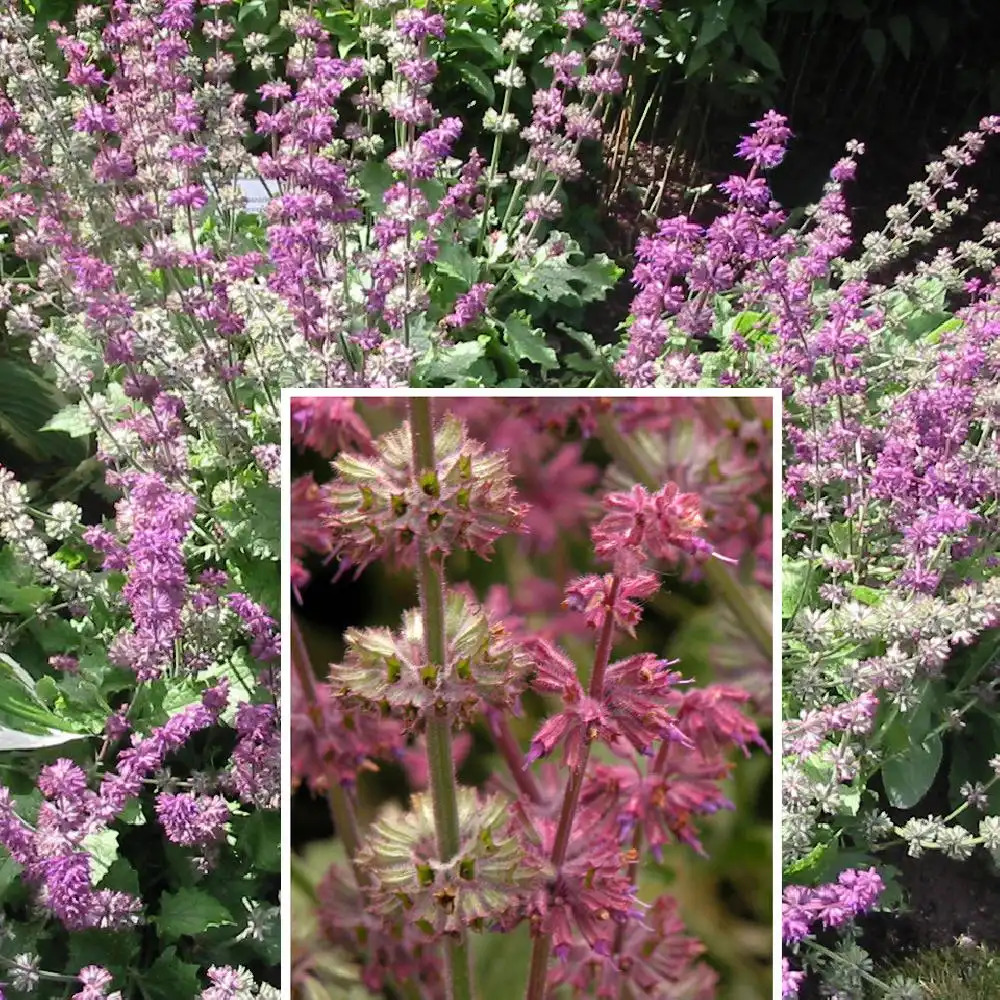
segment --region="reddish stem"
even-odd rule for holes
[[[565,860],[569,845],[573,822],[581,793],[590,750],[590,742],[585,736],[579,759],[570,777],[565,793],[552,853],[552,862],[557,874]],[[603,697],[604,681],[609,661],[614,630],[614,608],[620,583],[619,575],[615,575],[607,596],[605,615],[597,648],[590,680],[589,695],[599,702]],[[526,996],[526,1000],[543,1000],[552,935],[544,934],[534,939]]]

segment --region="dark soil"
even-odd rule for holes
[[[874,914],[861,922],[863,933],[862,944],[879,964],[890,965],[907,953],[955,945],[958,941],[1000,947],[1000,878],[980,848],[966,861],[951,860],[932,850],[917,858],[910,857],[903,848],[894,848],[883,856],[886,863],[898,868],[906,899],[905,908],[897,912]],[[948,799],[948,767],[942,766],[938,779],[919,807],[911,812],[889,810],[894,822],[900,826],[913,816],[947,815],[954,806]]]

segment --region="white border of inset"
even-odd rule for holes
[[[403,388],[364,389],[303,387],[281,389],[281,740],[281,997],[292,997],[291,856],[291,648],[286,626],[292,615],[292,597],[285,568],[291,566],[290,500],[291,464],[290,403],[294,397],[408,398],[417,397],[466,398],[470,397],[545,398],[769,398],[772,403],[772,669],[774,673],[772,704],[773,719],[772,754],[772,997],[777,1000],[781,997],[781,684],[781,663],[782,395],[779,389],[680,388],[674,389],[437,389]]]

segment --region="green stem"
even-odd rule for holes
[[[484,196],[483,216],[478,236],[476,254],[477,258],[483,253],[488,229],[488,223],[501,146],[504,134],[499,130],[495,133]],[[513,87],[507,86],[505,90],[500,114],[501,120],[508,114]],[[510,59],[507,68],[508,73],[513,72],[517,62],[516,53]]]
[[[887,987],[885,983],[874,976],[868,973],[859,966],[837,953],[811,939],[808,943],[809,950],[822,954],[837,961],[837,962],[854,970],[861,978],[882,990],[886,992]]]
[[[448,861],[458,853],[460,842],[456,783],[452,751],[451,722],[446,710],[428,717],[426,739],[428,767],[438,849],[441,860]],[[420,599],[427,663],[443,670],[446,659],[444,596],[444,579],[441,564],[429,555],[425,541],[420,539],[418,569]],[[436,469],[431,398],[416,397],[408,400],[412,442],[413,476],[419,480],[422,474]],[[447,987],[449,1000],[471,1000],[473,993],[470,951],[465,934],[446,942]]]
[[[718,597],[727,604],[736,619],[769,662],[773,655],[771,622],[745,587],[720,562],[710,559],[702,567],[708,584]],[[653,491],[663,486],[646,464],[642,456],[629,440],[621,433],[611,414],[603,413],[598,416],[599,436],[612,458],[640,483]]]

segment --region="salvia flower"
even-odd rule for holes
[[[375,911],[358,889],[355,877],[341,865],[332,865],[317,887],[317,920],[325,941],[348,952],[353,951],[359,942],[366,942],[364,953],[358,956],[361,982],[373,993],[383,992],[388,982],[418,983],[426,996],[439,996],[444,994],[444,970],[439,947],[434,939],[405,919],[387,919]],[[303,963],[321,956],[303,956]]]
[[[658,740],[669,740],[691,745],[689,740],[678,727],[673,713],[678,704],[674,688],[681,680],[680,674],[669,669],[673,661],[664,661],[652,654],[640,654],[612,664],[607,668],[606,681],[600,699],[587,694],[578,680],[575,664],[552,644],[540,638],[529,638],[523,643],[533,666],[531,687],[539,693],[558,693],[562,699],[562,710],[548,718],[533,737],[526,763],[545,757],[561,744],[566,765],[575,769],[589,743],[599,741],[623,753],[626,744],[643,755],[649,755]]]
[[[609,955],[617,927],[642,916],[635,886],[626,874],[626,864],[633,856],[627,851],[623,851],[614,839],[601,835],[597,816],[592,812],[580,815],[564,861],[552,879],[538,885],[526,909],[534,933],[551,934],[555,956],[565,960],[580,937],[595,953]],[[541,845],[546,855],[551,852],[557,825],[550,820],[536,823],[541,835]]]
[[[836,882],[816,887],[790,885],[783,890],[782,915],[782,939],[790,943],[802,940],[810,934],[814,924],[820,923],[827,928],[839,926],[874,907],[884,887],[881,877],[875,868],[863,869],[848,869],[841,872]]]
[[[601,559],[612,562],[618,574],[632,576],[651,559],[659,559],[677,565],[684,554],[700,562],[713,555],[713,546],[700,535],[705,525],[701,514],[699,497],[695,494],[682,494],[675,483],[668,483],[655,493],[651,493],[641,484],[634,485],[629,491],[609,493],[602,502],[607,514],[592,530],[595,553]]]
[[[557,964],[549,978],[551,985],[567,984],[603,1000],[616,1000],[621,994],[623,985],[628,983],[633,995],[690,1000],[712,1000],[716,994],[717,973],[708,965],[698,960],[706,949],[699,941],[685,934],[685,927],[677,911],[677,902],[668,896],[659,896],[642,921],[631,921],[625,926],[620,949],[610,955],[580,947],[572,948],[564,961]]]
[[[601,628],[610,609],[617,627],[633,637],[641,615],[641,608],[634,598],[645,599],[656,593],[660,586],[660,581],[654,573],[642,572],[634,576],[619,578],[616,586],[614,574],[597,575],[593,574],[578,578],[567,585],[565,605],[569,610],[582,613],[588,626],[595,630]]]

